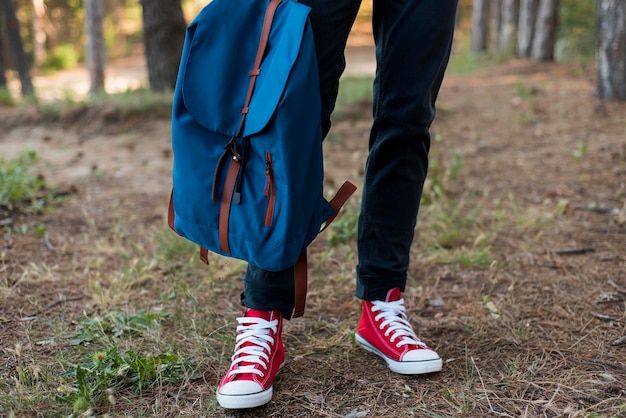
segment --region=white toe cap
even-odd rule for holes
[[[219,388],[218,392],[223,395],[247,395],[262,392],[263,390],[260,384],[253,381],[247,380],[240,381],[232,381],[225,384]]]
[[[415,349],[417,350],[412,350],[405,353],[402,357],[402,361],[431,361],[440,359],[437,353],[430,349]]]

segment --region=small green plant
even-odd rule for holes
[[[156,259],[145,260],[133,259],[127,267],[119,271],[110,272],[110,275],[104,285],[99,275],[88,282],[92,292],[92,296],[100,305],[107,306],[113,306],[128,300],[131,295],[133,290],[142,284],[153,279],[153,273],[157,265]],[[123,247],[116,247],[121,249]]]
[[[129,389],[136,394],[157,386],[165,384],[178,384],[186,379],[194,378],[194,366],[174,353],[169,352],[158,354],[140,354],[132,350],[121,353],[117,346],[113,346],[107,351],[98,351],[93,354],[89,362],[79,365],[70,364],[63,378],[72,383],[63,383],[58,389],[59,395],[58,400],[73,406],[73,416],[77,416],[93,408],[99,408],[107,404],[114,405],[116,393],[124,389]]]
[[[463,167],[463,161],[459,150],[443,151],[447,148],[443,144],[443,140],[440,135],[436,135],[433,140],[438,144],[433,147],[429,163],[428,175],[424,184],[421,202],[422,205],[427,206],[432,204],[438,199],[444,198],[448,195],[452,185],[457,182]]]
[[[85,317],[79,321],[78,328],[74,333],[70,335],[70,341],[71,345],[78,345],[100,339],[113,337],[118,338],[125,336],[138,336],[146,332],[159,328],[161,321],[172,316],[171,312],[163,311],[157,311],[132,314],[124,312],[110,311],[105,316]]]
[[[527,108],[521,113],[517,115],[513,118],[513,120],[519,123],[526,124],[534,122],[537,118],[537,116],[534,111],[530,108]]]
[[[496,232],[493,227],[486,230],[480,222],[479,216],[482,210],[480,206],[468,209],[463,201],[448,198],[438,200],[434,203],[424,207],[419,221],[424,225],[419,228],[419,240],[427,258],[441,264],[458,264],[468,266],[489,266],[493,261],[489,243]]]
[[[14,355],[16,359],[17,363],[16,370],[17,374],[16,379],[16,384],[23,386],[34,386],[37,382],[41,380],[42,372],[40,368],[34,364],[27,364],[22,353],[22,345],[19,343],[17,343],[14,350],[10,350]]]
[[[355,240],[357,236],[359,214],[359,210],[358,206],[352,206],[349,208],[345,208],[343,213],[332,224],[329,229],[329,242],[333,245],[344,243]]]
[[[580,162],[585,155],[587,154],[588,150],[588,148],[584,141],[579,141],[576,148],[572,151],[572,155],[574,158],[576,162]]]
[[[494,260],[489,246],[477,248],[469,247],[470,248],[463,247],[448,249],[438,247],[431,249],[427,258],[439,264],[445,265],[454,264],[470,267],[486,267],[492,264]]]
[[[532,96],[533,94],[532,89],[528,88],[527,86],[520,82],[516,84],[516,96],[520,98],[518,99],[525,100],[529,100]]]
[[[198,246],[192,242],[176,234],[168,228],[157,232],[154,237],[155,241],[159,244],[159,256],[167,263],[179,263],[183,261],[188,261],[197,258]]]
[[[28,213],[38,212],[43,207],[43,200],[41,196],[42,191],[46,187],[44,179],[32,173],[34,167],[38,161],[38,157],[35,151],[29,150],[19,153],[15,158],[8,160],[0,159],[0,209],[4,208],[9,211],[18,211]]]

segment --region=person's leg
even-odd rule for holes
[[[337,99],[339,79],[345,68],[344,52],[348,36],[360,6],[361,0],[301,0],[300,2],[312,8],[310,16],[314,35],[320,78],[320,91],[322,102],[322,116],[323,137],[327,135],[331,125],[330,118]],[[280,310],[285,319],[290,319],[294,305],[294,289],[293,268],[278,272],[269,272],[250,264],[244,276],[245,288],[241,296],[241,303],[245,307],[268,311],[276,309]]]
[[[368,300],[385,300],[388,291],[393,288],[404,290],[417,214],[427,170],[430,141],[429,128],[435,115],[435,102],[449,57],[453,37],[457,0],[375,0],[373,25],[378,66],[374,86],[373,109],[374,122],[371,132],[359,224],[358,240],[357,297]]]
[[[294,288],[293,267],[280,272],[268,272],[250,264],[244,276],[245,287],[241,297],[242,305],[246,308],[242,317],[238,318],[237,337],[235,351],[230,369],[219,383],[216,396],[219,403],[226,408],[250,408],[262,405],[270,401],[273,393],[272,382],[284,360],[284,350],[282,342],[282,321],[291,317],[294,304]],[[312,7],[311,19],[314,35],[320,75],[320,89],[322,104],[323,135],[326,136],[330,127],[330,118],[337,95],[339,78],[345,67],[343,54],[347,38],[360,4],[360,0],[305,0],[301,2]]]
[[[407,318],[401,293],[405,288],[411,248],[422,191],[427,172],[430,141],[429,129],[435,115],[435,102],[449,57],[453,36],[457,0],[374,0],[374,19],[373,24],[378,66],[374,85],[373,108],[374,120],[370,136],[368,160],[359,221],[357,283],[356,296],[362,299],[362,311],[355,337],[357,344],[383,358],[393,372],[405,374],[419,374],[439,371],[442,367],[442,359],[418,338]]]

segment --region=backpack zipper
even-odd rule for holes
[[[241,154],[238,156],[241,163],[237,178],[235,185],[235,189],[233,197],[233,203],[237,205],[241,203],[242,195],[243,171],[247,162],[248,158],[248,154],[250,145],[250,141],[249,137],[245,137],[243,141]]]
[[[264,191],[264,195],[269,197],[268,198],[267,204],[264,221],[264,226],[268,227],[272,225],[272,222],[275,204],[275,189],[273,172],[271,152],[266,151],[265,155],[266,157],[266,181]]]

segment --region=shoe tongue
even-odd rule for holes
[[[399,300],[401,296],[401,292],[399,288],[393,288],[388,291],[387,296],[385,301],[388,302],[394,302]]]
[[[256,310],[250,308],[245,311],[243,316],[246,317],[262,318],[263,319],[269,321],[271,317],[271,311]]]

